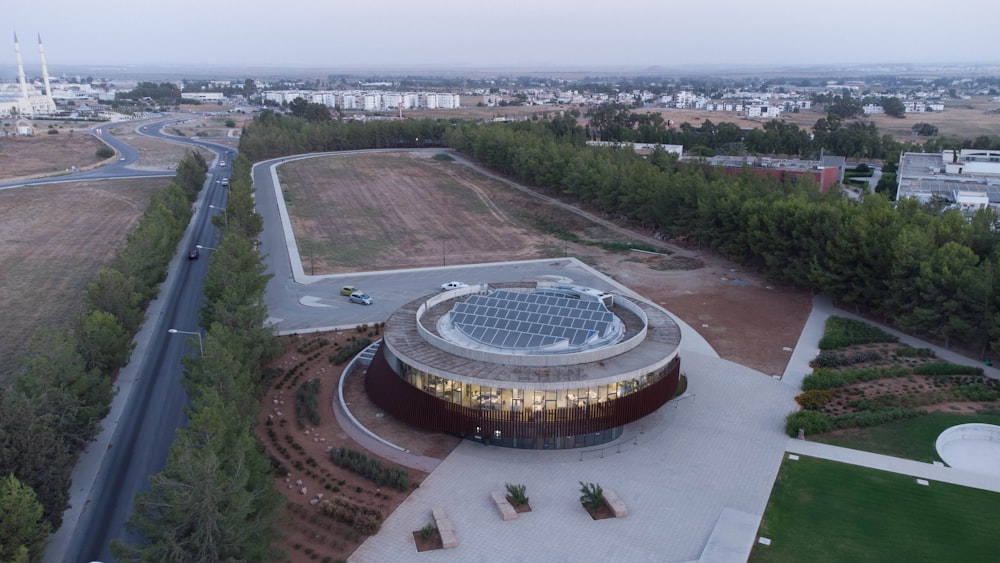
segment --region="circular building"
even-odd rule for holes
[[[385,323],[383,341],[366,373],[366,392],[376,404],[394,417],[419,427],[509,447],[541,449],[558,449],[593,446],[621,436],[624,425],[650,414],[670,400],[678,389],[680,328],[663,310],[643,301],[580,286],[515,282],[473,285],[415,300],[395,311]]]

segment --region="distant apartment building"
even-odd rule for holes
[[[345,110],[384,111],[396,111],[400,109],[455,109],[461,107],[459,94],[450,93],[420,92],[386,92],[354,90],[344,91],[304,91],[294,90],[278,91],[270,90],[261,92],[263,99],[279,104],[286,104],[300,97],[312,103],[322,104],[331,107],[338,107]]]
[[[781,114],[781,108],[776,105],[753,104],[745,107],[745,116],[748,118],[758,117],[763,118],[778,118]]]
[[[972,211],[987,206],[1000,207],[1000,150],[964,149],[959,152],[949,150],[941,153],[905,153],[901,156],[898,171],[897,199],[914,198],[922,202],[938,199],[947,201],[965,211]]]
[[[877,104],[867,104],[862,107],[863,112],[865,115],[882,114],[884,113],[884,109],[881,105]]]
[[[197,100],[203,103],[220,103],[224,101],[225,97],[222,92],[184,92],[182,95],[183,98]]]

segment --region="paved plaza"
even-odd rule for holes
[[[794,389],[754,370],[697,352],[685,352],[682,342],[682,370],[689,378],[688,397],[667,405],[642,421],[628,425],[621,440],[601,449],[544,452],[491,447],[465,441],[434,470],[418,489],[387,519],[379,533],[362,545],[349,560],[358,562],[424,559],[431,561],[685,561],[698,560],[723,510],[729,508],[761,518],[788,441],[782,431],[784,415],[795,409]],[[627,518],[593,521],[579,504],[579,481],[596,483],[617,493],[629,510]],[[460,539],[458,548],[416,553],[411,533],[431,523],[431,509],[444,506]],[[533,511],[508,522],[502,521],[490,498],[491,491],[503,489],[505,482],[525,484]],[[744,545],[747,554],[753,542],[753,532]]]

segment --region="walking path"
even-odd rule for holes
[[[796,389],[801,389],[802,379],[813,371],[808,363],[820,353],[818,344],[823,334],[827,317],[837,316],[855,319],[873,325],[898,338],[900,342],[916,348],[930,348],[940,360],[958,364],[969,365],[983,368],[985,376],[995,379],[1000,379],[1000,369],[983,365],[983,363],[969,358],[955,352],[927,342],[834,306],[830,297],[814,296],[812,309],[781,380]]]
[[[943,482],[995,492],[1000,492],[1000,477],[940,465],[921,462],[815,442],[789,438],[786,447],[788,452],[901,474],[932,481]]]

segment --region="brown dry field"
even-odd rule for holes
[[[85,286],[95,278],[97,270],[109,265],[140,217],[153,193],[167,185],[169,178],[89,181],[0,190],[0,269],[0,316],[5,319],[5,337],[0,342],[0,377],[16,369],[16,358],[27,350],[31,337],[39,326],[46,325],[61,329],[70,327],[80,309]],[[93,123],[57,123],[58,135],[39,134],[32,137],[0,137],[0,157],[4,162],[0,181],[65,174],[63,165],[53,169],[52,162],[74,163],[82,169],[97,167],[116,158],[100,161],[95,155],[101,141],[89,134],[69,133],[74,128],[90,127]],[[118,135],[141,151],[137,168],[172,169],[187,152],[183,145],[155,140],[133,133],[140,123],[108,124],[106,132]],[[47,130],[47,122],[39,122],[39,130]]]
[[[634,232],[630,238],[579,218],[455,162],[439,162],[425,153],[386,154],[308,159],[283,165],[279,170],[304,266],[314,274],[488,262],[572,255],[678,315],[707,339],[721,356],[771,375],[782,375],[790,354],[783,347],[794,347],[811,307],[810,294],[773,284],[710,253],[674,247],[670,258],[631,252],[607,252],[595,246],[565,242],[537,228],[540,222],[559,224],[588,241],[644,240],[651,233]],[[689,263],[701,265],[691,270]]]
[[[96,156],[96,151],[105,144],[89,134],[75,133],[66,128],[57,128],[61,133],[50,135],[46,133],[47,127],[44,122],[38,122],[35,136],[12,136],[0,137],[0,160],[3,164],[0,173],[3,181],[9,181],[55,175],[68,174],[73,165],[84,171],[106,162],[110,162],[114,159],[101,159]],[[79,128],[81,124],[75,124]]]
[[[10,373],[16,364],[16,357],[26,351],[31,337],[38,327],[68,328],[78,315],[86,285],[94,279],[98,270],[109,265],[146,207],[152,194],[166,185],[169,179],[149,179],[115,180],[54,184],[43,186],[0,190],[0,280],[0,318],[4,319],[4,338],[0,339],[0,375]]]

